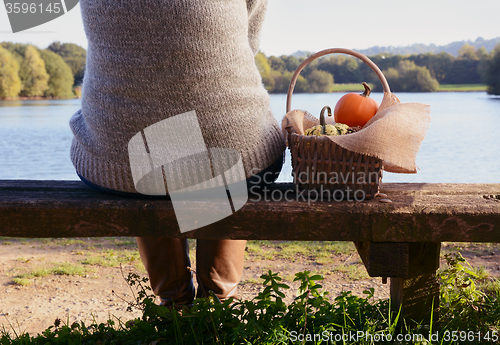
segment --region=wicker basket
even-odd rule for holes
[[[328,192],[333,200],[347,199],[356,200],[371,199],[378,193],[382,182],[383,161],[375,157],[361,154],[342,148],[325,136],[310,136],[300,135],[289,129],[288,136],[288,145],[291,152],[293,177],[295,183],[300,190],[315,190],[322,194]],[[291,109],[291,99],[297,78],[302,69],[312,61],[327,54],[340,53],[351,55],[358,58],[368,65],[378,76],[386,93],[390,93],[390,89],[386,79],[378,67],[363,54],[348,49],[338,48],[332,48],[315,53],[298,66],[291,79],[287,96],[287,114]]]

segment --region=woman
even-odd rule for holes
[[[88,43],[87,62],[82,93],[82,108],[69,120],[74,136],[71,151],[71,159],[79,175],[86,184],[97,190],[131,196],[137,195],[129,161],[128,144],[132,137],[146,128],[165,119],[195,110],[206,146],[233,149],[240,153],[247,179],[257,171],[277,174],[281,168],[285,140],[270,110],[269,98],[254,62],[265,12],[267,0],[135,0],[123,2],[96,0],[82,0],[80,4]],[[159,296],[163,305],[188,304],[195,298],[191,274],[186,267],[190,266],[187,240],[170,238],[141,238],[136,240],[154,292]],[[245,241],[229,240],[197,240],[197,262],[198,296],[206,295],[211,289],[220,299],[237,296],[236,289],[242,275]]]

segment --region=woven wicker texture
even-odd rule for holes
[[[299,189],[316,190],[322,193],[327,191],[332,194],[330,199],[338,200],[345,198],[370,199],[374,197],[379,190],[382,177],[382,161],[376,157],[358,153],[344,148],[332,141],[330,136],[307,136],[303,135],[305,129],[316,125],[320,122],[310,114],[299,110],[294,110],[286,115],[284,120],[285,126],[288,130],[288,142],[291,153],[293,178]]]
[[[287,102],[287,112],[282,121],[282,129],[287,135],[289,147],[291,151],[294,182],[302,189],[328,190],[333,191],[363,190],[367,198],[373,197],[378,191],[382,176],[382,170],[399,173],[417,173],[415,159],[430,124],[430,106],[418,103],[401,103],[397,97],[391,93],[388,83],[379,68],[364,55],[347,49],[333,48],[316,53],[304,61],[295,71],[290,84]],[[296,79],[301,70],[309,63],[319,57],[331,53],[345,53],[359,58],[373,69],[379,78],[384,89],[384,97],[376,114],[359,132],[338,136],[304,136],[304,130],[319,124],[319,120],[306,111],[300,110],[291,110],[291,97]]]
[[[385,94],[378,112],[360,131],[348,135],[338,136],[325,136],[331,141],[344,148],[355,152],[380,158],[384,161],[383,170],[398,173],[417,173],[417,168],[415,160],[421,144],[427,132],[430,122],[430,106],[419,103],[400,103],[393,94]],[[297,134],[303,135],[305,129],[318,125],[319,120],[306,111],[292,110],[283,117],[282,129],[291,128]]]

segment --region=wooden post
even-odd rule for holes
[[[390,278],[390,289],[392,308],[396,313],[401,308],[402,313],[406,318],[406,323],[412,325],[422,322],[429,325],[432,316],[435,321],[439,318],[439,284],[437,281],[435,272],[429,272],[410,279],[400,278]]]
[[[355,244],[369,275],[373,277],[390,277],[390,290],[392,309],[397,313],[400,309],[406,320],[407,324],[415,324],[420,322],[429,323],[433,312],[434,321],[438,318],[439,298],[439,284],[436,278],[436,271],[439,267],[440,242],[408,243],[396,243],[356,242]]]

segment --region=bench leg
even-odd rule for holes
[[[439,283],[436,276],[436,271],[439,267],[440,243],[429,242],[427,243],[410,243],[409,250],[409,271],[407,277],[390,277],[390,290],[392,305],[395,310],[399,310],[400,306],[407,322],[414,325],[420,322],[429,324],[432,316],[433,320],[437,320],[439,316]]]
[[[420,275],[417,277],[408,279],[402,278],[390,278],[390,291],[392,307],[393,311],[398,312],[400,308],[406,319],[406,323],[410,325],[415,325],[421,322],[425,324],[429,324],[431,320],[431,314],[434,321],[438,319],[439,315],[439,284],[436,278],[435,272],[431,272]]]
[[[438,319],[439,295],[439,284],[436,277],[436,271],[439,267],[439,257],[441,244],[437,242],[413,243],[391,243],[357,242],[355,244],[369,275],[373,277],[390,277],[390,289],[392,308],[396,312],[400,310],[405,317],[407,324],[415,324],[420,322],[429,323],[432,312],[434,321]]]

